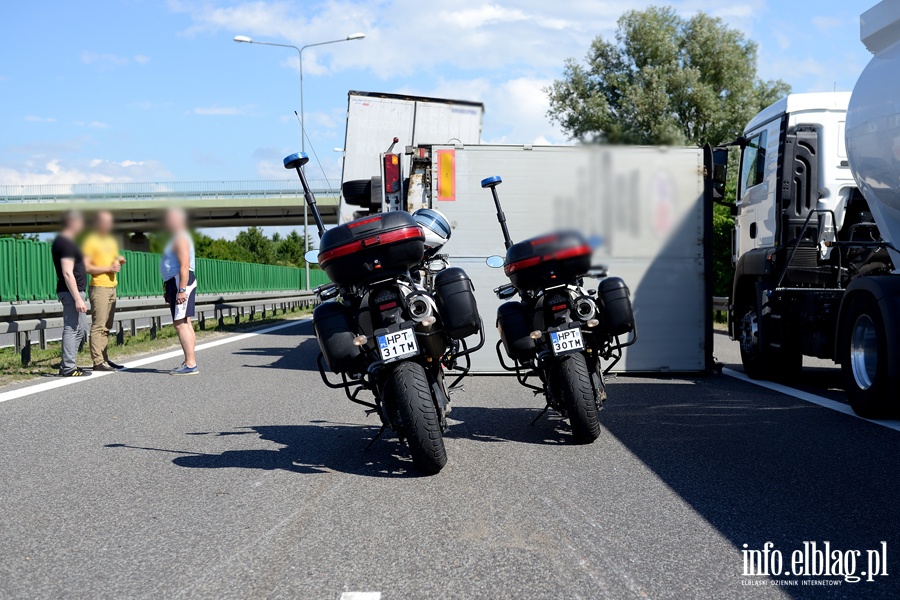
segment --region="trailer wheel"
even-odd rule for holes
[[[841,328],[843,344],[841,351],[841,364],[844,383],[851,407],[857,415],[866,418],[875,418],[887,416],[891,408],[892,391],[888,373],[888,364],[889,360],[885,327],[881,311],[876,300],[870,294],[865,293],[854,296],[842,320]]]
[[[797,378],[800,374],[802,369],[802,355],[798,348],[789,347],[778,350],[760,347],[760,327],[758,302],[755,298],[753,293],[746,293],[736,306],[735,315],[739,320],[737,324],[738,329],[742,362],[746,374],[753,379],[776,380],[788,380]]]
[[[342,188],[342,194],[346,203],[355,206],[368,206],[371,202],[371,180],[353,180],[343,183]]]

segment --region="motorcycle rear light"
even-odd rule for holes
[[[567,304],[558,304],[560,305],[555,305],[550,308],[554,311],[559,311],[564,309],[567,308]]]
[[[366,335],[359,335],[359,336],[354,337],[353,342],[355,346],[362,346],[366,344],[368,340]]]

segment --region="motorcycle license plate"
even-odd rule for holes
[[[584,349],[584,344],[581,330],[577,328],[573,328],[563,330],[550,332],[551,344],[555,355],[559,355],[582,350]]]
[[[402,359],[411,356],[417,355],[419,352],[414,330],[412,329],[404,329],[395,332],[377,336],[379,350],[382,360],[387,363]]]

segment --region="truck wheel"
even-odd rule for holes
[[[759,347],[760,329],[757,303],[752,294],[747,294],[737,306],[735,314],[739,320],[737,324],[739,337],[742,363],[746,374],[752,379],[779,380],[788,380],[797,378],[802,370],[802,353],[796,348],[785,348],[778,350]]]
[[[371,202],[371,180],[353,180],[343,183],[342,188],[342,194],[346,203],[355,206],[369,206]]]
[[[395,366],[389,375],[384,390],[385,396],[394,400],[398,410],[401,430],[407,441],[415,467],[423,473],[432,474],[439,472],[446,465],[447,457],[442,435],[441,422],[430,389],[426,374],[422,366],[414,362],[401,362]]]
[[[891,408],[892,391],[888,373],[888,355],[886,333],[883,319],[877,302],[870,294],[859,294],[853,298],[842,320],[841,332],[844,343],[841,349],[841,364],[844,383],[851,407],[857,415],[866,418],[877,418],[887,416]]]
[[[598,414],[598,405],[585,359],[583,355],[579,353],[565,356],[557,360],[550,368],[550,377],[560,403],[565,409],[570,422],[575,443],[580,444],[590,444],[599,437],[600,429]]]

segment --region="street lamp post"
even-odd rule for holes
[[[360,40],[365,38],[365,33],[354,33],[345,38],[309,44],[299,47],[293,45],[274,43],[255,41],[250,37],[240,35],[233,38],[235,42],[281,47],[295,49],[298,53],[300,80],[300,95],[301,105],[300,110],[301,132],[301,148],[304,153],[306,140],[303,83],[302,52],[306,49],[312,47],[325,45],[355,40]],[[308,208],[304,201],[304,245],[308,244]],[[310,290],[310,273],[309,264],[307,261],[305,265],[306,281],[306,289]]]

